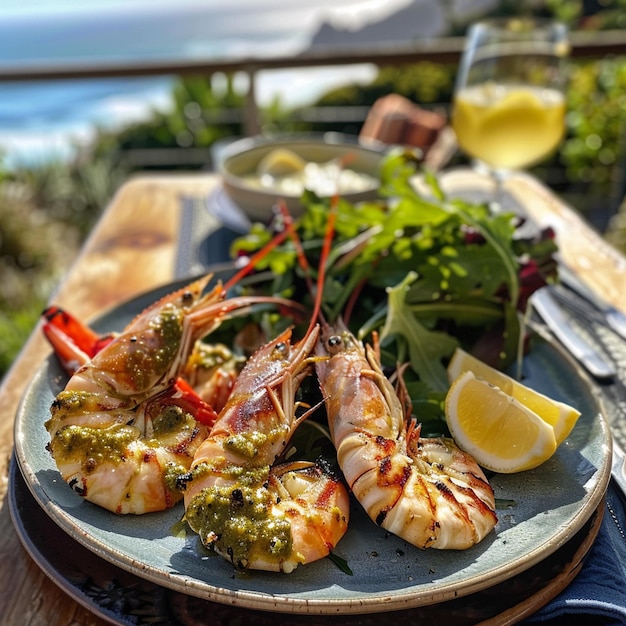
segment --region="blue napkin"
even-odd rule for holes
[[[588,554],[580,573],[562,593],[523,623],[528,624],[560,625],[585,624],[596,626],[607,626],[626,623],[626,512],[624,496],[611,480],[607,493],[606,507],[599,534]]]

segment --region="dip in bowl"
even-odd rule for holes
[[[219,168],[226,193],[252,220],[265,221],[271,219],[274,205],[280,200],[284,201],[292,214],[297,216],[303,209],[300,199],[305,188],[322,197],[330,197],[336,193],[352,202],[376,198],[380,182],[379,169],[384,153],[375,149],[363,147],[357,143],[331,141],[323,138],[287,138],[281,139],[253,138],[236,141],[225,149]]]

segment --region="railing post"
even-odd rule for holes
[[[244,113],[244,132],[246,136],[254,136],[260,134],[261,129],[259,117],[259,112],[256,100],[256,67],[250,65],[246,70],[249,80]]]

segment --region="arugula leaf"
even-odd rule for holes
[[[518,275],[519,265],[516,259],[512,244],[512,240],[515,227],[515,215],[506,213],[494,216],[490,219],[485,219],[485,216],[477,217],[472,215],[471,211],[466,211],[457,200],[455,204],[459,216],[465,223],[474,228],[482,235],[491,248],[492,252],[496,254],[504,270],[504,284],[508,287],[510,300],[516,307],[519,296],[519,282]]]
[[[458,341],[448,334],[429,330],[418,321],[406,304],[406,294],[411,283],[417,280],[417,275],[411,271],[397,287],[388,289],[389,304],[384,326],[381,335],[381,342],[390,336],[401,336],[407,341],[411,367],[425,384],[434,391],[444,391],[448,386],[446,370],[442,362],[442,358],[449,357],[458,345]]]
[[[330,560],[344,573],[351,576],[354,574],[350,567],[347,560],[342,557],[340,557],[334,553],[330,552],[327,557]]]

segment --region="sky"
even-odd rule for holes
[[[172,0],[11,0],[4,0],[2,11],[4,18],[16,15],[22,16],[30,14],[37,14],[43,11],[50,14],[87,13],[93,13],[105,10],[115,10],[121,12],[130,12],[138,10],[149,10],[155,7],[172,8]],[[342,0],[341,6],[337,8],[338,0],[319,0],[304,3],[300,0],[230,0],[227,4],[238,9],[260,7],[291,7],[304,4],[311,7],[329,8],[341,15],[351,14],[355,15],[366,11],[378,16],[386,14],[397,7],[408,4],[408,0]],[[183,10],[191,8],[217,6],[224,6],[224,0],[181,0],[175,4],[175,10]]]
[[[325,20],[343,28],[355,28],[389,15],[399,8],[411,4],[411,0],[320,0],[184,0],[174,3],[162,0],[4,0],[0,17],[0,63],[9,58],[13,63],[34,60],[77,57],[113,59],[128,54],[143,58],[152,58],[160,56],[189,58],[220,55],[223,49],[217,43],[229,39],[228,51],[230,55],[253,56],[260,54],[270,56],[299,51],[306,46],[311,35]],[[22,43],[13,41],[11,36],[18,28]]]
[[[281,20],[281,15],[287,13],[291,16],[298,15],[298,22],[291,22],[300,26],[316,26],[321,19],[331,19],[336,25],[359,27],[369,21],[378,20],[411,3],[411,0],[325,0],[228,0],[180,0],[174,4],[169,0],[4,0],[2,4],[2,19],[7,20],[18,18],[47,16],[65,18],[79,16],[91,16],[104,14],[114,14],[120,17],[139,13],[144,14],[156,11],[169,11],[177,13],[210,9],[231,17],[254,13],[255,19],[253,26],[264,29]]]

